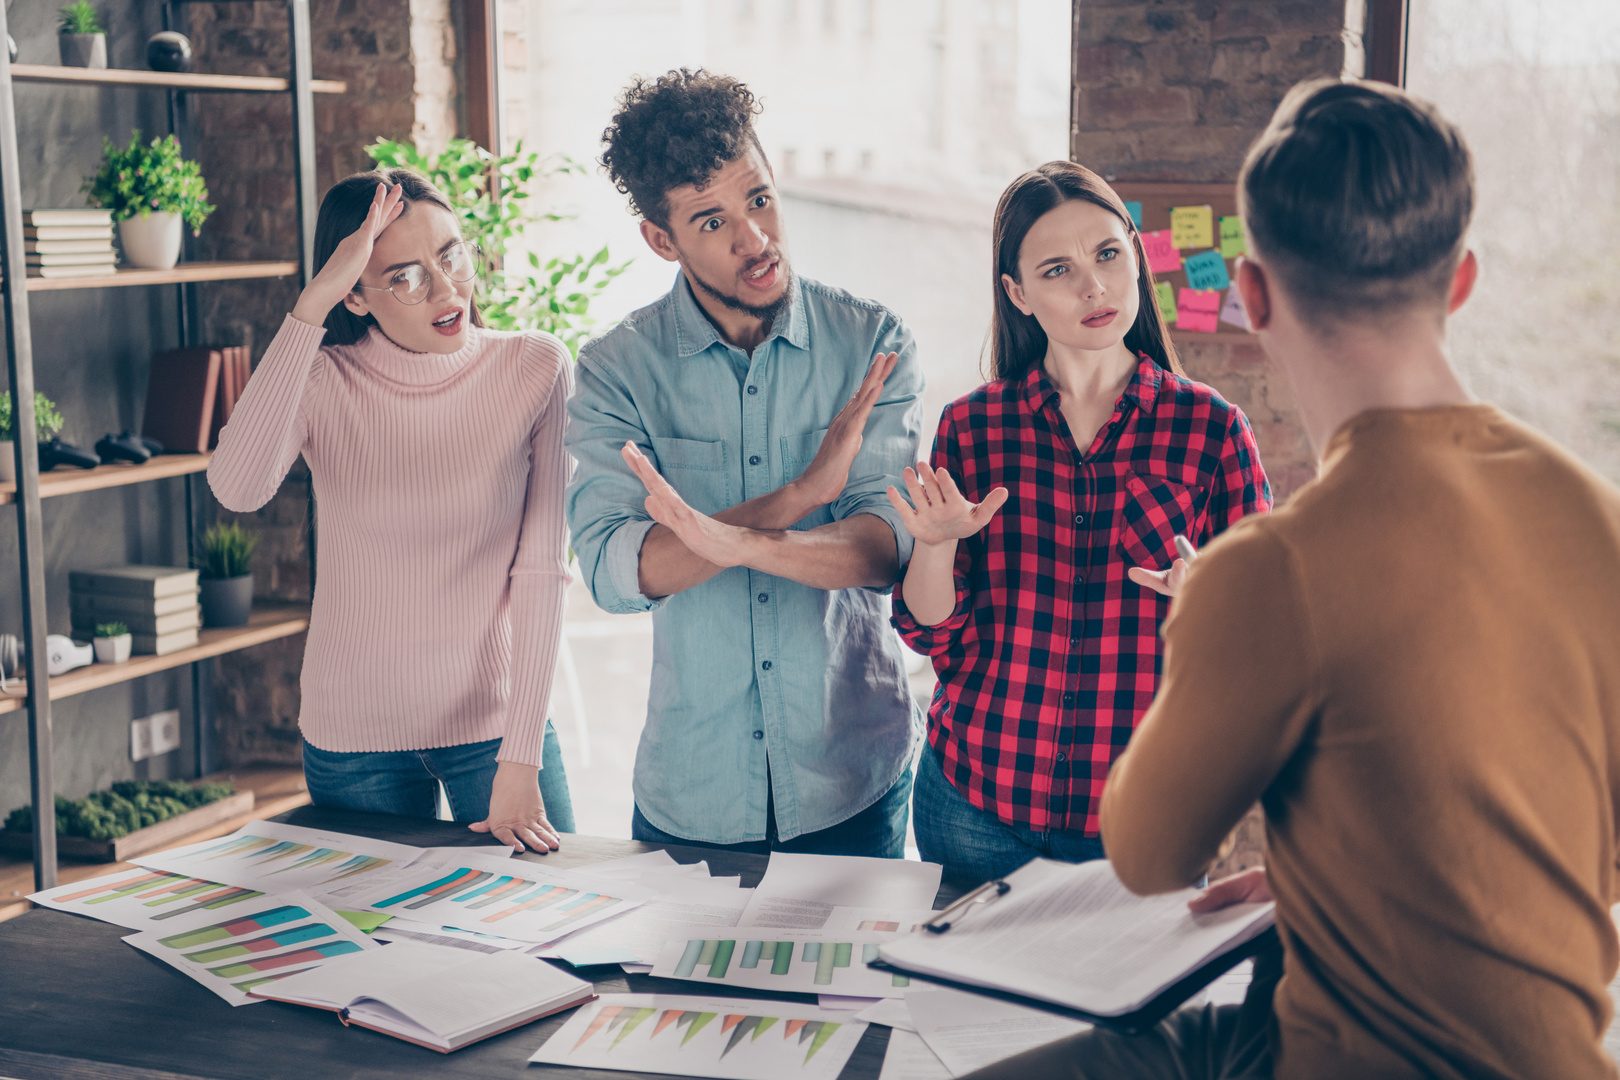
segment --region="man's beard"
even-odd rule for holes
[[[766,305],[754,305],[746,302],[738,296],[726,293],[701,278],[688,265],[683,268],[689,279],[708,295],[728,308],[761,320],[768,328],[774,325],[774,319],[789,303],[794,287],[792,272],[785,259],[778,257],[778,268],[785,278],[787,284],[782,293],[777,299]]]

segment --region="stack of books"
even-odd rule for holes
[[[247,349],[243,346],[219,345],[176,349],[153,355],[142,432],[161,443],[171,453],[205,453],[216,446],[219,433],[227,421],[252,371]]]
[[[74,636],[82,640],[91,638],[98,623],[121,622],[128,626],[133,636],[132,651],[139,654],[165,655],[198,643],[201,623],[198,570],[174,567],[133,565],[70,573],[70,599]]]
[[[27,272],[32,277],[59,278],[111,274],[114,270],[117,259],[113,244],[113,223],[110,211],[102,209],[40,209],[24,211],[24,237]]]

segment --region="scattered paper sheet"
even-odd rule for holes
[[[381,948],[336,913],[305,893],[266,894],[252,902],[233,906],[229,912],[199,911],[160,930],[147,930],[123,940],[189,976],[235,1007],[259,1001],[246,993],[250,988],[316,967],[328,960],[363,950]]]
[[[916,1032],[896,1028],[891,1031],[880,1075],[878,1080],[950,1080],[952,1074]]]
[[[878,944],[892,939],[892,935],[769,930],[762,927],[741,927],[722,935],[705,928],[694,928],[666,944],[654,964],[652,975],[718,985],[804,993],[874,998],[901,996],[910,984],[909,978],[867,967],[878,955]]]
[[[262,891],[139,867],[33,893],[27,898],[40,906],[113,923],[134,930],[157,929],[200,911],[225,911],[235,905],[260,898]]]
[[[167,851],[137,857],[132,861],[143,867],[266,891],[304,890],[324,897],[340,886],[411,863],[424,855],[420,848],[351,835],[328,832],[268,821],[250,823],[232,834]]]
[[[879,1000],[857,1013],[856,1019],[896,1029],[915,1033],[917,1029],[915,1023],[912,1019],[906,997]]]
[[[846,1015],[809,1006],[755,999],[626,994],[605,996],[583,1006],[531,1056],[530,1061],[570,1066],[744,1080],[835,1080],[849,1059],[867,1026]]]
[[[736,879],[715,879],[684,876],[665,879],[649,892],[651,898],[642,906],[547,945],[537,955],[561,959],[575,966],[654,962],[669,940],[694,926],[735,927],[753,891],[736,888]]]
[[[807,855],[773,852],[766,871],[743,914],[741,925],[807,929],[822,928],[837,907],[889,908],[906,910],[931,909],[941,879],[942,867],[938,864],[892,859]]]
[[[952,1075],[957,1077],[1039,1046],[1089,1030],[1090,1024],[981,995],[943,989],[911,991],[904,999],[919,1035]]]

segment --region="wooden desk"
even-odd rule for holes
[[[198,1077],[398,1078],[404,1076],[473,1077],[592,1077],[618,1080],[635,1074],[526,1065],[528,1056],[572,1014],[565,1012],[445,1056],[365,1030],[343,1027],[331,1013],[270,1002],[234,1009],[192,980],[121,941],[132,930],[52,910],[38,909],[0,925],[0,1076],[31,1080],[124,1077],[170,1080]],[[358,834],[419,846],[484,845],[489,841],[454,824],[303,807],[274,819],[302,826]],[[752,993],[624,973],[617,966],[580,969],[602,993],[643,992],[777,998],[814,1003],[811,995]],[[562,850],[545,858],[559,866],[575,866],[650,850],[660,845],[569,835]],[[715,875],[741,875],[743,886],[757,885],[768,859],[672,845],[668,850],[680,862],[706,860]],[[873,1026],[867,1030],[841,1080],[878,1077],[889,1029]],[[958,894],[947,884],[935,906]]]

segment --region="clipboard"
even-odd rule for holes
[[[1002,1000],[1130,1034],[1139,1034],[1152,1028],[1212,982],[1243,961],[1274,948],[1280,948],[1280,939],[1274,924],[1205,961],[1131,1012],[1107,1015],[1098,1014],[1011,991],[979,985],[915,970],[880,959],[868,962],[868,967],[911,979]],[[963,895],[922,924],[921,932],[937,935],[948,933],[957,921],[1009,894],[1012,885],[1002,880],[992,880]]]
[[[1067,1007],[1042,999],[922,973],[880,960],[869,961],[869,967],[915,980],[1005,1001],[1057,1015],[1080,1020],[1128,1034],[1140,1034],[1152,1028],[1223,974],[1242,962],[1281,944],[1275,926],[1211,959],[1162,991],[1141,1008],[1130,1013],[1105,1016]]]

